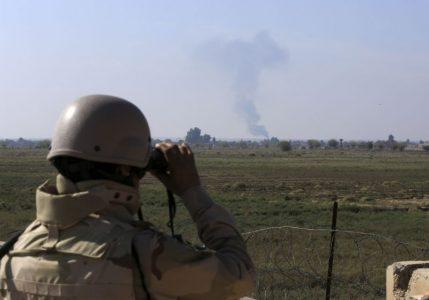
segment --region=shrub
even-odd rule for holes
[[[285,151],[290,151],[292,150],[292,146],[290,142],[288,141],[281,141],[279,144],[281,150],[287,152]]]
[[[51,143],[51,141],[49,140],[42,140],[37,142],[35,148],[38,149],[48,149],[50,147]]]
[[[330,148],[334,148],[334,149],[338,148],[339,143],[336,139],[332,139],[328,141],[328,145]]]
[[[321,145],[320,141],[312,139],[311,140],[307,140],[309,141],[307,142],[310,149],[317,149],[321,147]]]

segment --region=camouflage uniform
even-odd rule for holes
[[[56,187],[46,183],[38,188],[36,198],[37,218],[23,233],[11,252],[0,263],[0,298],[11,299],[230,299],[238,299],[250,293],[254,283],[254,268],[231,216],[225,209],[214,203],[201,187],[190,188],[182,197],[185,204],[197,226],[200,238],[210,250],[199,251],[160,232],[147,223],[135,220],[134,216],[139,206],[139,195],[136,189],[110,181],[98,180],[82,182],[75,184],[58,175]]]

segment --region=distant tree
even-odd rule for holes
[[[7,148],[7,144],[5,140],[0,140],[0,148]]]
[[[366,143],[367,147],[368,150],[372,150],[374,147],[374,143],[371,141],[370,141]]]
[[[348,144],[351,146],[349,147],[353,149],[358,147],[358,142],[354,141],[352,141]]]
[[[395,139],[393,135],[391,133],[388,138],[388,142],[393,144],[395,141]]]
[[[229,148],[231,144],[228,142],[224,141],[220,141],[217,143],[221,146],[219,147],[225,148]]]
[[[210,143],[211,140],[211,136],[207,134],[204,134],[201,139],[202,141],[202,143],[206,144]]]
[[[367,142],[361,141],[359,142],[357,142],[357,148],[360,149],[367,149]]]
[[[13,147],[20,148],[34,148],[35,144],[36,144],[35,142],[31,140],[27,140],[21,137],[15,141],[11,141],[11,145],[12,143]]]
[[[243,149],[247,149],[249,146],[248,142],[243,140],[241,140],[238,144],[239,148]]]
[[[408,144],[405,142],[401,142],[403,143],[398,143],[398,150],[401,152],[403,152],[406,148]]]
[[[48,149],[50,147],[51,141],[46,139],[47,140],[42,140],[37,142],[35,146],[35,148],[40,149]]]
[[[10,139],[5,139],[7,140],[4,140],[6,147],[7,148],[15,148],[16,141],[15,143],[15,141]]]
[[[260,144],[262,147],[269,148],[270,146],[270,141],[269,139],[265,139],[261,141]]]
[[[424,145],[423,148],[423,150],[428,151],[429,151],[429,145]]]
[[[197,128],[199,127],[196,127],[189,129],[186,136],[185,141],[190,144],[196,144],[201,143],[202,138],[201,135],[201,129]]]
[[[248,148],[258,148],[260,147],[260,143],[257,141],[253,141],[250,140],[246,141]]]
[[[334,148],[334,149],[338,148],[339,143],[336,139],[332,139],[328,141],[328,147],[330,148]]]
[[[195,145],[202,144],[210,144],[212,140],[212,137],[208,134],[201,135],[201,129],[197,127],[196,127],[189,129],[186,135],[185,140],[186,143]]]
[[[379,150],[383,150],[385,147],[385,142],[381,141],[377,141],[374,145],[375,148]]]
[[[271,145],[273,146],[277,146],[279,143],[280,142],[278,138],[276,137],[271,137],[270,142]]]
[[[343,148],[343,142],[344,140],[342,138],[338,141],[340,141],[340,148]]]
[[[292,145],[290,141],[280,141],[279,144],[279,146],[281,150],[286,152],[287,151],[291,151],[292,149]]]
[[[308,147],[311,149],[317,149],[321,147],[321,145],[320,141],[313,139],[311,139],[307,141]]]

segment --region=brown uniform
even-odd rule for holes
[[[11,252],[0,263],[0,298],[11,299],[230,299],[237,299],[251,293],[254,283],[254,267],[246,251],[244,243],[234,224],[232,217],[226,210],[214,203],[201,187],[190,188],[183,196],[184,203],[196,224],[201,241],[211,250],[200,251],[167,236],[146,223],[135,221],[133,216],[139,205],[139,195],[135,189],[114,182],[97,180],[74,184],[58,175],[56,187],[46,183],[39,188],[36,196],[37,218],[23,233]]]

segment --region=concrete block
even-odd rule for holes
[[[413,296],[416,295],[424,295],[428,297],[429,300],[429,268],[421,268],[414,271],[410,280],[407,295]]]
[[[407,299],[410,300],[429,300],[429,295],[418,295],[414,296],[411,296]]]
[[[416,273],[416,277],[412,280],[414,272],[419,269],[425,269],[429,268],[429,261],[405,261],[403,262],[398,262],[391,265],[387,268],[386,275],[386,300],[413,299],[409,297],[419,294],[418,292],[425,289],[425,287],[429,287],[429,282],[424,283],[425,273]],[[426,294],[426,292],[419,292],[422,296]],[[414,290],[411,291],[410,287],[414,287],[415,286]]]

